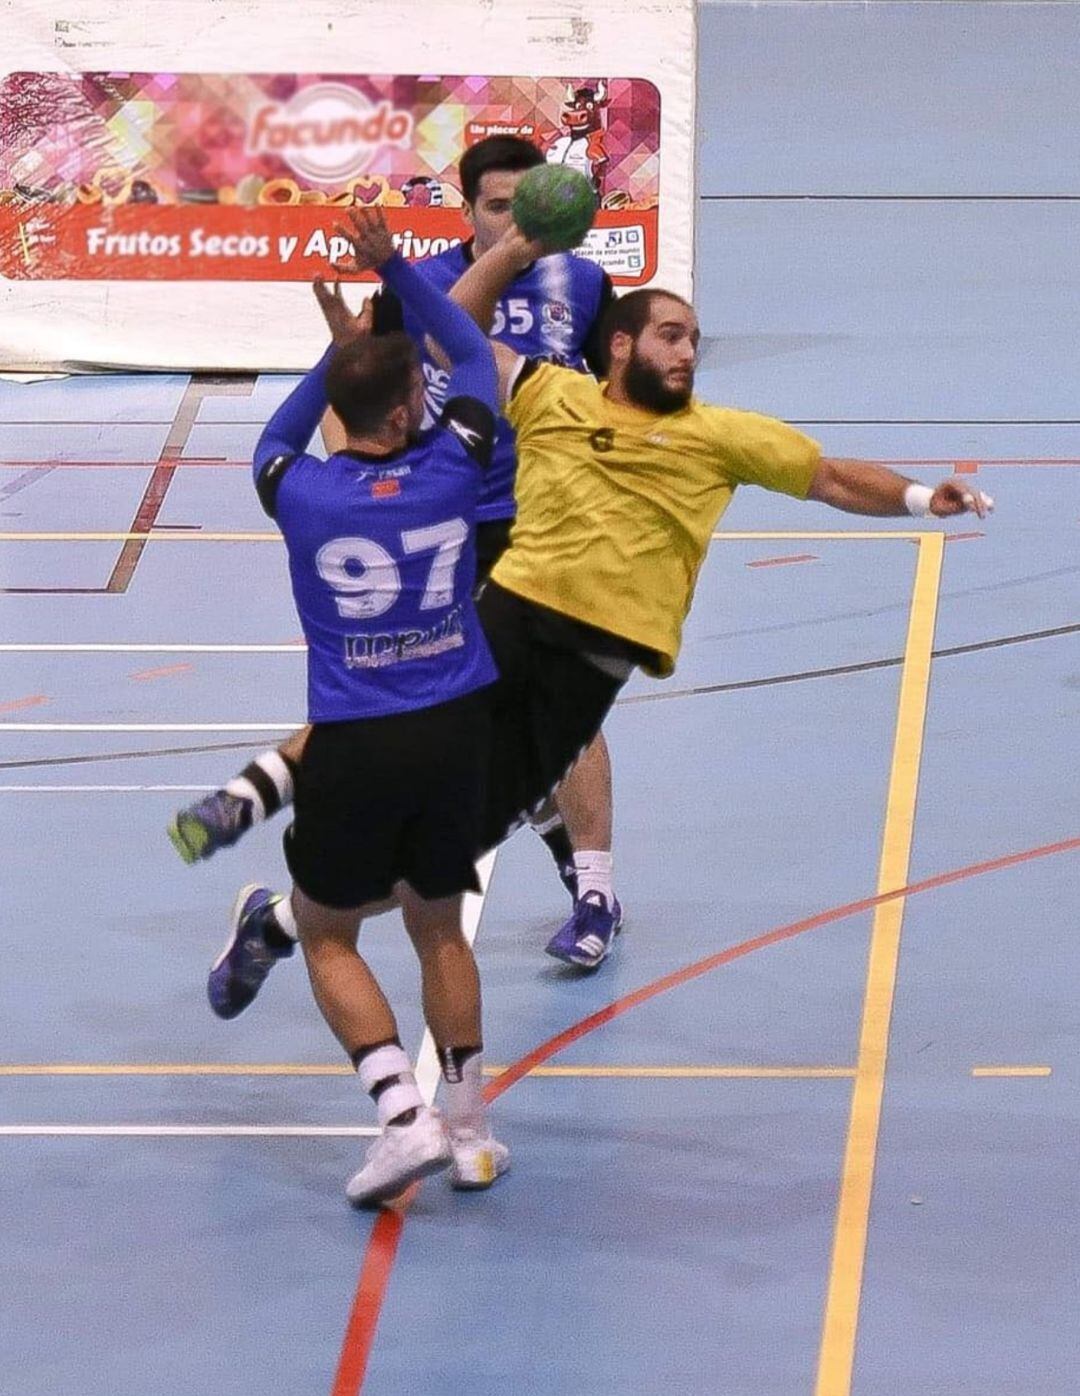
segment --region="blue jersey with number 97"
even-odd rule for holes
[[[473,398],[457,397],[446,406],[439,425],[423,433],[417,444],[389,456],[345,451],[322,460],[305,453],[283,455],[261,464],[258,474],[260,496],[285,536],[294,597],[308,646],[308,718],[314,723],[384,716],[447,702],[494,681],[497,676],[472,600],[475,572],[474,518],[482,475],[480,463],[489,457],[496,420],[489,407]]]

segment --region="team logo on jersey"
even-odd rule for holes
[[[474,448],[482,439],[482,433],[465,425],[456,418],[450,417],[445,423],[448,429],[468,448]]]
[[[373,482],[370,489],[371,497],[375,499],[380,499],[393,497],[401,494],[401,486],[399,480],[394,478],[382,478]]]
[[[546,344],[552,348],[566,352],[571,350],[574,330],[572,310],[562,301],[549,301],[542,304],[540,312],[541,322],[541,332]]]

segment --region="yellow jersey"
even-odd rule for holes
[[[605,396],[604,384],[578,372],[542,363],[523,375],[504,413],[517,431],[516,518],[509,547],[491,573],[495,583],[523,597],[656,652],[655,674],[667,677],[673,670],[696,581],[714,529],[740,483],[750,483],[805,499],[821,458],[820,445],[782,421],[749,412],[712,406],[693,399],[686,408],[667,414],[614,403]]]

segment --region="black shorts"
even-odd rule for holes
[[[610,675],[582,656],[582,647],[621,654],[634,663],[633,647],[621,647],[610,637],[580,625],[488,582],[477,600],[478,611],[500,678],[485,691],[491,710],[490,750],[486,771],[486,795],[479,851],[495,847],[549,796],[583,750],[595,738],[625,679]]]
[[[476,583],[477,589],[486,581],[493,567],[508,547],[510,534],[514,521],[513,517],[478,522],[476,526]]]
[[[490,686],[441,705],[383,717],[313,725],[296,778],[294,821],[284,836],[285,858],[295,883],[309,898],[328,907],[351,908],[386,898],[398,880],[405,880],[424,898],[433,899],[479,889],[473,862],[483,841],[484,783],[489,746]]]

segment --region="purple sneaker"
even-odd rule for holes
[[[168,834],[181,858],[188,864],[210,857],[216,850],[233,845],[251,827],[252,819],[251,801],[223,790],[219,790],[192,805],[178,812],[168,826]]]
[[[271,910],[282,897],[253,883],[240,890],[232,910],[230,939],[210,970],[207,985],[208,998],[213,1012],[222,1019],[230,1019],[240,1014],[254,1000],[275,962],[292,955],[295,947],[273,923]],[[267,940],[268,928],[274,944]]]
[[[610,909],[601,893],[590,892],[577,902],[572,915],[545,947],[546,953],[565,962],[588,969],[596,969],[609,954],[615,937],[622,928],[622,911],[618,900],[614,898]]]

